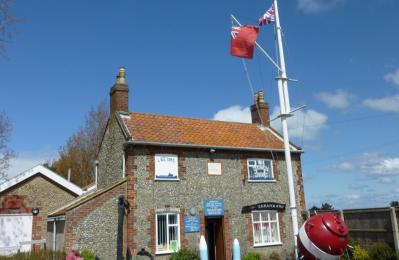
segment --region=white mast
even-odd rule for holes
[[[279,76],[277,79],[278,88],[280,105],[280,114],[282,126],[284,142],[285,158],[286,159],[287,173],[289,191],[290,207],[292,223],[292,227],[296,259],[298,256],[297,242],[296,238],[298,233],[298,225],[297,212],[295,191],[290,149],[288,130],[287,118],[292,115],[289,100],[286,70],[283,46],[282,39],[281,27],[279,18],[278,5],[277,0],[273,0],[273,3],[275,11],[275,22],[277,37],[279,57],[280,68],[279,72]]]

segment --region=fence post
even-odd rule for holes
[[[343,210],[339,210],[339,213],[342,220],[345,221],[344,214]]]
[[[241,260],[240,253],[240,247],[239,243],[237,239],[234,239],[233,246],[233,260]]]
[[[203,260],[208,260],[208,251],[206,242],[204,236],[201,235],[199,247],[200,251],[200,259]]]
[[[399,240],[398,225],[396,215],[396,211],[395,207],[390,207],[390,213],[393,233],[394,243],[395,251],[398,255],[399,253]]]

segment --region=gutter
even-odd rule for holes
[[[222,146],[203,145],[189,144],[167,143],[156,142],[136,141],[128,141],[124,144],[125,146],[132,145],[138,145],[159,146],[175,147],[182,148],[196,148],[209,149],[228,150],[245,151],[266,152],[284,152],[284,149],[262,148],[248,147],[244,147]],[[305,151],[301,150],[291,150],[292,153],[302,153]]]

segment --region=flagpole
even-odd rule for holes
[[[288,129],[287,118],[291,115],[291,111],[288,92],[288,88],[285,62],[280,21],[279,17],[278,6],[277,0],[273,0],[273,3],[275,11],[275,22],[277,37],[280,68],[279,73],[279,78],[278,76],[277,81],[279,96],[280,106],[281,120],[283,133],[284,145],[285,157],[287,170],[287,174],[289,193],[290,207],[292,224],[293,238],[295,254],[296,260],[298,257],[297,238],[298,232],[298,223],[295,191],[290,148]]]

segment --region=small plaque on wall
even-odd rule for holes
[[[221,163],[219,163],[209,162],[208,165],[208,175],[222,175]]]

